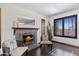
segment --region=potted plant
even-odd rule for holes
[[[49,41],[50,40],[52,39],[52,31],[50,22],[48,22],[47,27],[47,32]]]

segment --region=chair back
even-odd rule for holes
[[[44,41],[48,41],[48,35],[44,34],[42,36],[42,40]]]
[[[13,40],[8,40],[3,42],[3,47],[11,48],[10,49],[10,53],[11,53],[13,49],[17,48],[17,44],[15,39],[11,39]]]

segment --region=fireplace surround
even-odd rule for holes
[[[14,33],[16,40],[21,40],[24,44],[28,45],[29,44],[33,44],[37,43],[37,32],[39,28],[19,28],[13,27],[14,31]]]

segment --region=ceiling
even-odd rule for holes
[[[18,5],[28,9],[36,12],[43,15],[48,16],[58,14],[64,12],[71,11],[77,9],[79,9],[79,3],[19,3]]]

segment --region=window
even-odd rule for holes
[[[77,15],[71,15],[73,16],[62,17],[64,18],[59,18],[54,20],[54,36],[69,37],[70,38],[77,38]]]

